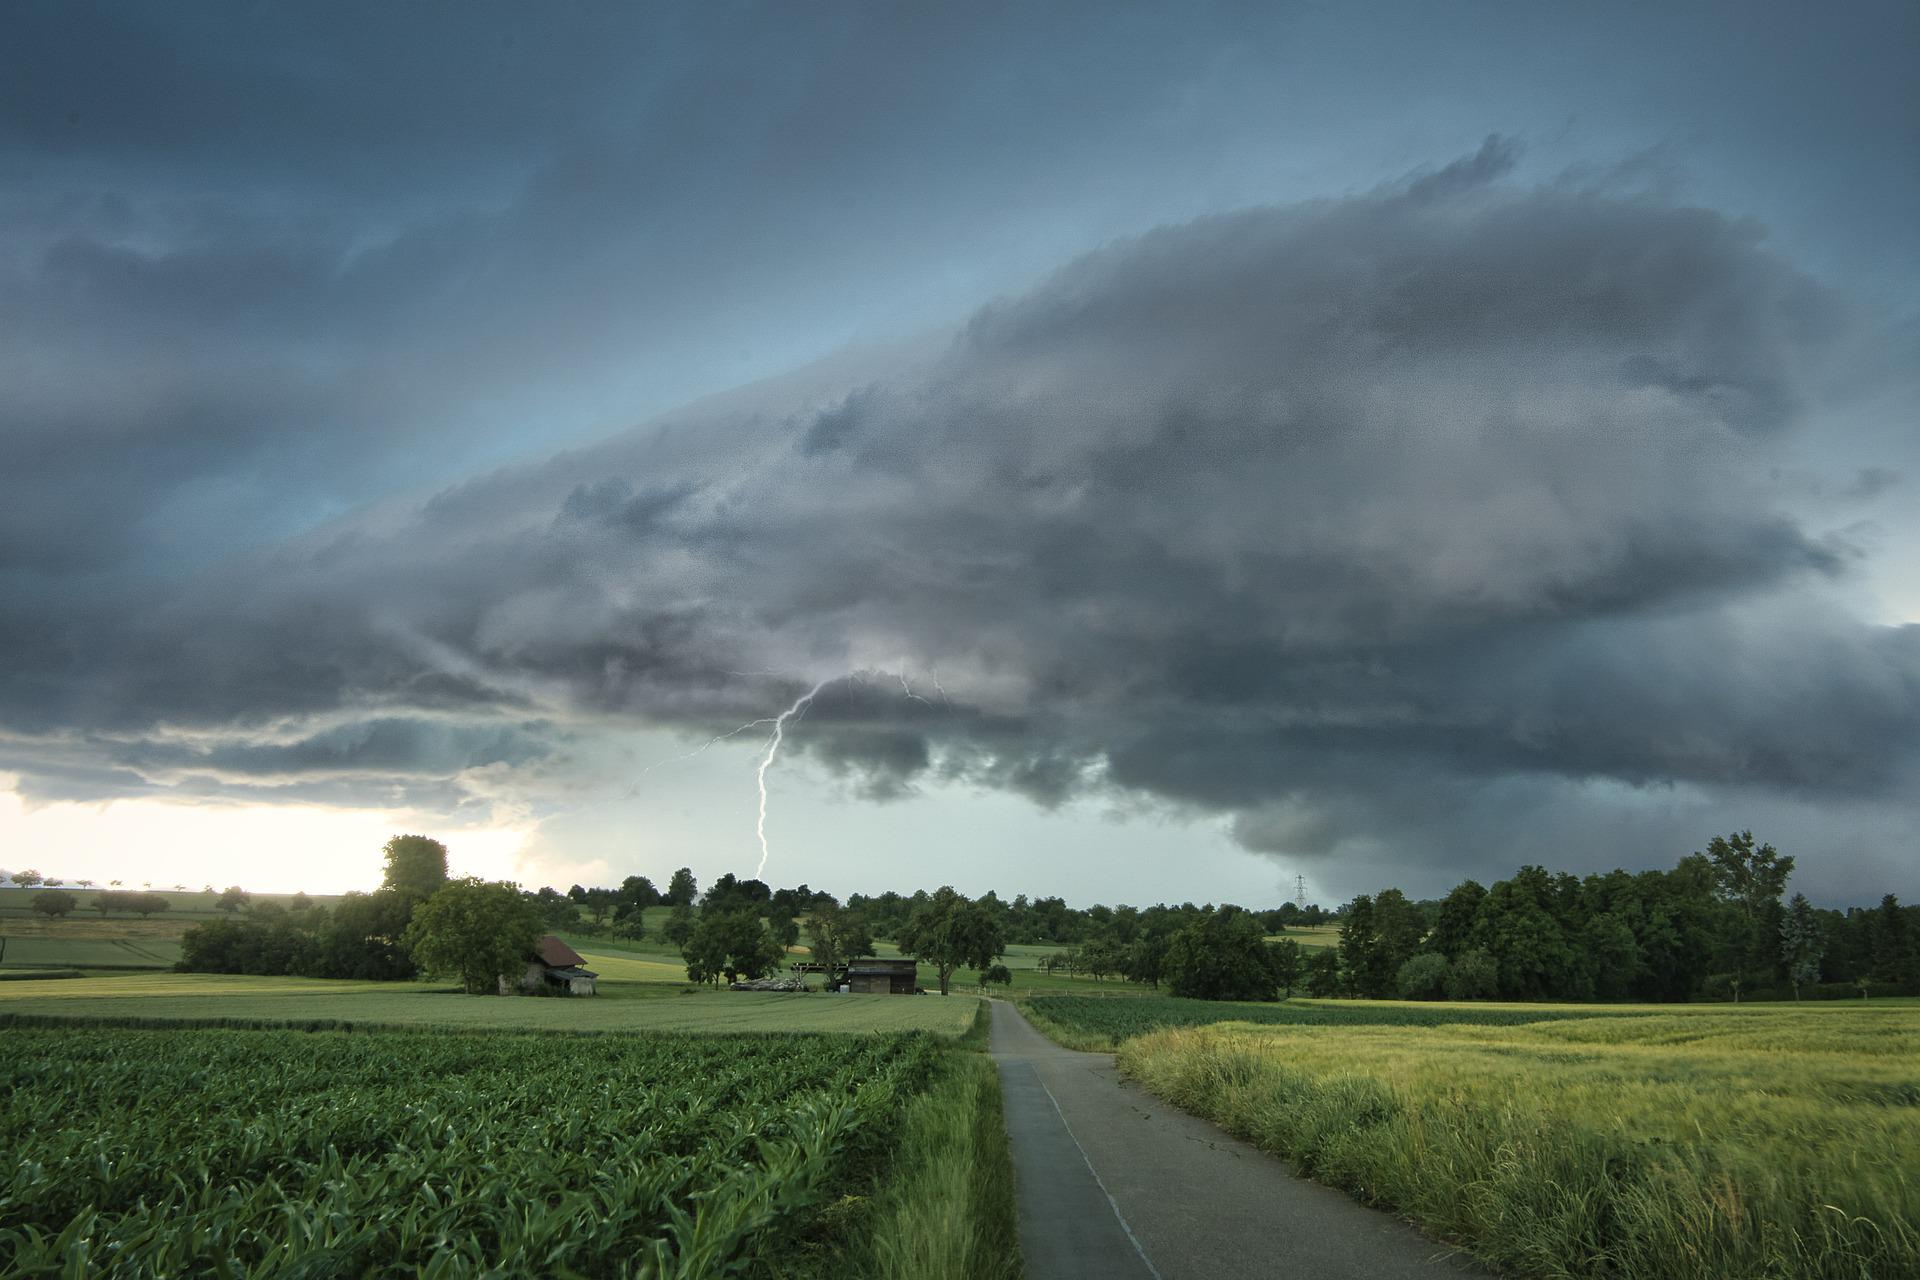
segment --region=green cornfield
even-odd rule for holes
[[[1644,1011],[1639,1007],[1611,1010],[1580,1006],[1494,1006],[1466,1004],[1339,1001],[1322,1002],[1290,1001],[1274,1003],[1223,1002],[1167,997],[1123,997],[1038,996],[1027,1003],[1028,1013],[1043,1029],[1071,1047],[1107,1050],[1132,1037],[1168,1028],[1204,1026],[1228,1021],[1291,1026],[1423,1026],[1456,1025],[1511,1026],[1550,1020],[1602,1016],[1629,1016]]]
[[[843,1217],[872,1190],[907,1104],[931,1085],[948,1042],[923,1034],[593,1037],[248,1031],[13,1030],[0,1040],[0,1273],[12,1277],[168,1276],[299,1277],[343,1276],[786,1277],[831,1272],[846,1245]]]

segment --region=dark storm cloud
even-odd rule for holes
[[[777,384],[591,447],[353,516],[120,611],[12,622],[33,674],[5,685],[5,720],[67,744],[61,785],[181,778],[243,786],[439,778],[542,760],[563,736],[651,724],[708,735],[775,712],[826,680],[789,740],[880,799],[936,778],[1016,791],[1048,805],[1089,789],[1224,815],[1247,847],[1306,856],[1431,841],[1456,861],[1502,843],[1490,793],[1516,813],[1583,789],[1787,797],[1809,805],[1888,802],[1913,781],[1920,744],[1920,628],[1867,625],[1842,603],[1861,550],[1796,514],[1781,454],[1815,431],[1831,365],[1865,341],[1846,305],[1767,250],[1754,226],[1710,212],[1573,185],[1504,185],[1511,150],[1498,140],[1460,163],[1367,196],[1209,217],[1108,246],[974,317],[943,351],[881,371],[833,398]]]

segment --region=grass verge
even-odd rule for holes
[[[899,1135],[897,1163],[874,1201],[855,1270],[876,1280],[1019,1280],[1022,1275],[1012,1169],[997,1071],[983,1052],[989,1009],[983,1001],[975,1027],[946,1058],[943,1078],[908,1106]]]
[[[1694,1280],[1740,1277],[1835,1280],[1920,1273],[1920,1018],[1908,1009],[1587,1019],[1518,1026],[1223,1026],[1165,1030],[1128,1041],[1118,1051],[1122,1070],[1152,1092],[1288,1159],[1304,1174],[1403,1212],[1512,1274]]]

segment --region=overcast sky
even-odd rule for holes
[[[1536,861],[1557,869],[1660,866],[1746,826],[1800,860],[1796,885],[1829,904],[1920,893],[1920,104],[1912,4],[1384,5],[53,5],[13,8],[0,77],[0,865],[57,875],[325,890],[370,884],[387,831],[442,834],[461,868],[543,884],[730,870],[845,892],[940,885],[1096,901],[1279,901],[1296,883],[1329,904],[1394,883],[1419,896]]]

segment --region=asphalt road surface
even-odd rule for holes
[[[1000,1073],[1015,1172],[1020,1235],[1028,1280],[1233,1280],[1293,1276],[1322,1280],[1393,1280],[1487,1274],[1397,1218],[1359,1205],[1343,1193],[1293,1176],[1279,1160],[1119,1080],[1111,1055],[1073,1052],[1057,1046],[1036,1031],[1009,1002],[993,1001],[990,1047]]]

